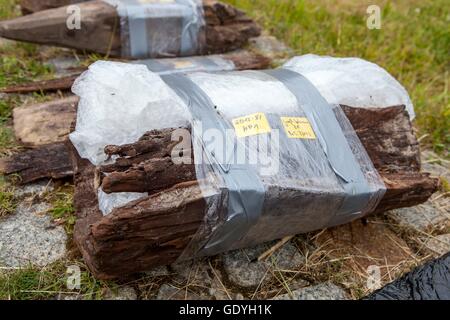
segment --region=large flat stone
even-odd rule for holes
[[[389,215],[393,220],[401,226],[409,229],[422,231],[424,232],[436,230],[443,230],[448,227],[450,219],[450,212],[441,208],[440,201],[428,201],[428,202],[414,207],[397,209],[390,212]]]
[[[10,215],[5,218],[0,220],[0,265],[10,267],[19,267],[24,266],[30,263],[37,266],[44,266],[56,261],[64,257],[66,253],[66,246],[67,236],[63,227],[53,225],[50,217],[44,213],[50,208],[50,204],[42,203],[30,205],[25,202],[19,205],[14,214]]]
[[[253,288],[258,287],[263,281],[271,281],[273,278],[273,273],[268,269],[272,268],[272,271],[283,270],[294,270],[300,265],[304,263],[304,258],[293,243],[289,242],[273,254],[271,258],[263,261],[257,261],[257,258],[277,242],[271,242],[271,243],[260,245],[256,247],[247,249],[239,250],[224,254],[222,258],[224,269],[230,282],[239,287],[246,288]]]
[[[326,282],[321,284],[300,289],[292,291],[292,295],[290,294],[284,294],[276,297],[272,300],[347,300],[348,298],[346,292],[341,288],[337,286],[330,282]]]

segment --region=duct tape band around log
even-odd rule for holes
[[[201,163],[199,166],[210,165],[215,173],[219,173],[225,184],[225,190],[220,190],[226,194],[227,204],[227,214],[225,223],[214,231],[210,236],[207,243],[202,246],[196,255],[201,256],[214,254],[229,250],[235,242],[245,236],[250,228],[255,224],[261,215],[265,194],[265,190],[259,176],[254,167],[248,164],[228,164],[224,166],[215,159],[214,151],[208,149],[208,143],[203,140],[203,135],[197,137],[193,131],[193,139],[199,139],[208,160],[208,164]],[[191,80],[185,76],[178,74],[176,75],[166,75],[161,77],[177,94],[187,105],[192,115],[194,121],[201,121],[202,130],[217,129],[227,138],[226,130],[233,129],[228,122],[217,112],[214,104],[205,92]]]
[[[205,23],[202,0],[102,0],[115,7],[120,17],[120,31],[121,37],[122,55],[126,57],[135,58],[166,57],[195,55],[203,53],[203,49],[205,40],[203,35]]]
[[[331,106],[312,83],[302,75],[296,72],[282,68],[278,69],[264,71],[284,84],[291,93],[296,97],[299,106],[304,111],[314,130],[331,167],[337,176],[341,180],[346,194],[343,203],[331,222],[330,226],[337,225],[351,221],[364,213],[374,193],[364,175],[359,164],[354,155],[339,123],[336,118]]]

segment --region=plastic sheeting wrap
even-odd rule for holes
[[[108,161],[103,151],[105,145],[132,143],[149,130],[182,127],[191,129],[193,150],[197,177],[207,204],[204,222],[181,258],[213,254],[291,235],[315,230],[348,222],[371,212],[384,195],[385,187],[366,152],[340,107],[328,103],[313,84],[292,68],[264,71],[252,71],[160,76],[148,71],[145,66],[108,62],[97,62],[75,82],[73,90],[80,98],[76,131],[69,136],[81,157],[89,159],[95,166]],[[146,194],[105,194],[99,189],[100,206],[104,213]],[[357,98],[360,92],[347,92]],[[372,81],[382,82],[384,75]]]
[[[439,259],[430,262],[416,269],[381,289],[375,292],[365,299],[370,300],[450,300],[450,253],[449,253]]]
[[[338,58],[308,54],[302,56],[293,58],[284,65],[284,67],[297,71],[311,81],[329,103],[362,107],[382,107],[400,105],[405,105],[411,119],[415,119],[415,114],[413,106],[409,96],[404,87],[384,69],[373,63],[357,58]]]
[[[136,58],[184,56],[202,54],[204,50],[205,39],[204,28],[205,25],[202,0],[102,0],[117,8],[120,19],[122,55],[126,57]]]

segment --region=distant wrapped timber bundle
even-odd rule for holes
[[[99,0],[78,3],[80,19],[75,16],[71,17],[67,6],[37,12],[21,17],[0,22],[0,37],[36,43],[60,46],[111,55],[116,57],[141,58],[172,57],[222,53],[243,47],[250,38],[260,35],[260,27],[241,11],[229,5],[213,0],[179,0],[155,2],[141,4],[132,0]]]
[[[72,134],[75,180],[75,204],[78,220],[75,229],[75,239],[88,265],[97,277],[107,279],[147,270],[152,267],[249,246],[290,235],[307,232],[345,223],[369,214],[423,203],[436,191],[438,181],[420,172],[420,153],[406,106],[380,107],[381,96],[402,87],[384,78],[385,90],[370,96],[374,108],[356,108],[329,104],[313,84],[299,73],[294,59],[286,68],[264,71],[246,71],[214,74],[202,73],[162,76],[142,72],[133,66],[99,62],[75,84],[74,90],[80,97],[76,129]],[[364,104],[363,87],[354,97]],[[371,80],[378,85],[385,75],[381,76]],[[373,74],[365,63],[366,76]]]
[[[200,72],[198,71],[210,72],[240,70],[264,69],[270,66],[271,60],[263,55],[245,50],[239,50],[234,52],[219,55],[186,57],[159,59],[134,60],[130,63],[142,64],[147,66],[149,70],[161,74],[181,72]],[[0,89],[0,93],[13,93],[20,94],[36,92],[48,92],[62,90],[60,91],[70,90],[74,82],[86,69],[82,69],[80,72],[67,76],[59,78],[47,80],[29,82]]]

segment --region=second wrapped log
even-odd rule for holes
[[[99,53],[118,57],[123,56],[120,25],[120,18],[115,8],[104,1],[90,1],[77,4],[82,15],[80,28],[72,29],[67,28],[67,6],[43,11],[17,18],[0,22],[0,37],[16,40],[43,44],[60,46]],[[197,52],[197,54],[207,54],[228,52],[242,47],[247,43],[249,38],[259,36],[262,29],[241,11],[229,5],[213,0],[203,0],[203,7],[206,21],[205,30],[205,45],[204,52]],[[173,52],[171,56],[179,56],[180,52]]]

